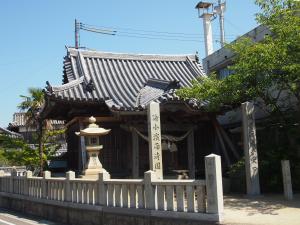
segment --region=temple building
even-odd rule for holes
[[[221,137],[220,127],[216,122],[216,113],[209,113],[205,111],[206,102],[200,102],[193,99],[180,99],[176,94],[177,88],[190,86],[193,79],[205,75],[196,55],[153,55],[109,53],[83,49],[67,48],[67,54],[64,59],[63,76],[63,84],[58,86],[51,85],[48,81],[45,90],[46,103],[41,114],[42,118],[61,120],[65,120],[67,129],[66,138],[68,145],[68,168],[80,174],[84,169],[86,161],[85,138],[76,136],[75,132],[84,129],[88,124],[88,117],[94,116],[100,126],[112,130],[109,134],[99,139],[104,148],[100,152],[100,159],[105,169],[111,173],[112,177],[141,177],[145,171],[149,170],[149,154],[147,134],[147,105],[152,101],[160,103],[161,124],[164,178],[172,177],[187,178],[204,177],[204,156],[214,152],[218,154],[225,155],[225,159],[229,157],[227,152],[216,149],[217,137]]]
[[[0,135],[4,135],[8,136],[12,138],[22,138],[24,137],[20,134],[7,129],[2,127],[0,127]]]
[[[13,114],[13,120],[8,126],[7,130],[13,132],[23,138],[27,143],[35,145],[37,141],[36,139],[37,125],[33,123],[29,124],[28,123],[27,119],[26,112],[18,112]],[[57,156],[59,156],[66,153],[67,149],[67,146],[64,135],[60,135],[56,137],[56,140],[61,146],[56,153]],[[64,129],[64,121],[60,120],[50,120],[49,123],[51,127],[52,130],[57,130]]]

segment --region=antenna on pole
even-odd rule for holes
[[[225,36],[224,19],[224,13],[226,9],[226,0],[223,1],[225,2],[223,2],[220,0],[218,0],[218,5],[214,7],[215,12],[219,15],[220,34],[220,41],[221,47],[224,47],[225,41]]]

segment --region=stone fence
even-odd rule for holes
[[[20,176],[24,176],[26,173],[26,166],[14,166],[10,167],[0,167],[0,171],[2,171],[4,172],[1,172],[0,175],[1,177],[1,173],[2,173],[2,176],[3,174],[3,173],[7,175],[9,175],[13,172],[11,171],[15,171],[17,174],[15,175]]]
[[[81,204],[79,205],[99,206],[113,208],[122,208],[138,210],[150,210],[158,212],[165,212],[164,216],[174,214],[173,218],[183,215],[183,218],[189,218],[199,220],[221,221],[223,209],[222,180],[221,172],[220,157],[215,155],[210,155],[205,158],[206,174],[206,180],[170,180],[156,179],[156,174],[152,171],[145,172],[143,179],[111,179],[108,172],[99,173],[98,179],[75,178],[75,173],[71,171],[67,172],[66,177],[59,178],[51,176],[50,171],[45,171],[43,177],[33,177],[31,171],[27,171],[26,176],[18,176],[14,173],[10,176],[0,176],[0,191],[2,195],[9,194],[16,196],[26,196],[32,199],[40,199],[47,204],[47,201],[66,202],[74,205]]]

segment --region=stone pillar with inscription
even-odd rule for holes
[[[207,207],[206,212],[212,214],[218,214],[220,217],[220,221],[222,216],[224,208],[223,196],[222,177],[221,157],[217,155],[213,154],[209,154],[211,155],[205,156],[205,179],[206,183],[207,201]]]
[[[157,179],[163,179],[163,169],[162,158],[161,137],[160,116],[160,110],[159,103],[153,102],[151,102],[148,106],[148,114],[147,112],[148,120],[148,130],[149,148],[149,152],[150,170],[154,171]]]
[[[290,168],[290,164],[289,160],[282,160],[281,163],[282,169],[283,181],[284,195],[287,200],[292,200],[293,198],[292,182]]]
[[[244,147],[245,161],[246,179],[247,191],[247,195],[253,196],[256,195],[260,195],[259,171],[258,168],[258,157],[257,150],[256,133],[254,113],[254,104],[251,102],[246,102],[242,104],[243,129],[243,139]]]

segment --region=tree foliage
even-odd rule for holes
[[[55,137],[64,133],[64,130],[53,130],[50,120],[46,120],[40,117],[39,113],[44,104],[44,93],[42,89],[38,88],[28,88],[29,95],[25,96],[23,95],[19,96],[24,100],[18,106],[20,110],[26,111],[26,123],[27,127],[34,127],[38,129],[34,138],[34,145],[31,146],[24,142],[23,149],[22,153],[17,153],[26,156],[26,161],[22,161],[27,165],[33,165],[40,168],[40,173],[45,168],[44,162],[52,157],[55,152],[59,149],[60,145],[55,142]],[[14,159],[18,159],[21,163],[22,160],[16,156]]]
[[[0,159],[2,165],[8,165],[13,166],[19,165],[23,166],[26,165],[27,169],[34,170],[40,167],[40,155],[38,146],[38,142],[37,135],[33,138],[33,143],[27,143],[24,139],[18,138],[14,138],[4,135],[0,135]],[[46,130],[43,134],[42,140],[43,158],[44,162],[51,160],[55,155],[57,151],[62,145],[56,141],[57,136],[64,134],[65,130],[61,129],[62,130]]]
[[[242,38],[233,43],[225,46],[235,53],[233,65],[228,68],[234,73],[224,79],[220,80],[213,74],[206,78],[200,78],[194,81],[192,87],[179,90],[177,94],[184,98],[196,98],[200,100],[208,100],[210,103],[207,110],[212,111],[220,110],[223,105],[230,105],[234,107],[245,101],[252,100],[263,100],[264,105],[264,109],[271,113],[280,113],[280,111],[291,110],[290,106],[296,104],[287,104],[291,102],[295,103],[297,99],[299,109],[300,91],[300,14],[298,1],[282,0],[257,0],[256,3],[261,7],[261,13],[257,14],[257,20],[270,29],[272,35],[268,36],[260,43],[248,38]]]
[[[30,125],[37,126],[39,122],[39,117],[38,119],[39,112],[42,107],[44,103],[44,94],[42,89],[38,88],[29,88],[28,90],[28,94],[30,95],[20,95],[20,96],[23,100],[18,106],[19,109],[26,112],[27,125],[30,126]]]
[[[246,101],[252,101],[269,115],[260,125],[262,129],[257,131],[260,175],[260,179],[263,189],[267,191],[278,191],[282,186],[280,160],[288,158],[291,162],[291,168],[293,176],[293,188],[300,190],[300,157],[299,153],[300,145],[300,117],[300,13],[300,1],[284,0],[256,0],[256,4],[261,8],[261,12],[257,14],[256,18],[259,23],[267,27],[270,31],[271,35],[265,37],[263,41],[257,42],[249,38],[241,38],[233,43],[225,45],[234,53],[233,64],[228,68],[234,73],[223,79],[217,79],[216,74],[210,74],[208,77],[196,79],[193,83],[191,87],[181,89],[176,93],[183,98],[195,98],[201,101],[205,100],[209,102],[207,109],[209,111],[220,111],[224,105],[230,106],[234,108]],[[244,168],[241,160],[231,168],[231,172],[235,173],[239,175],[244,174],[239,170]]]

